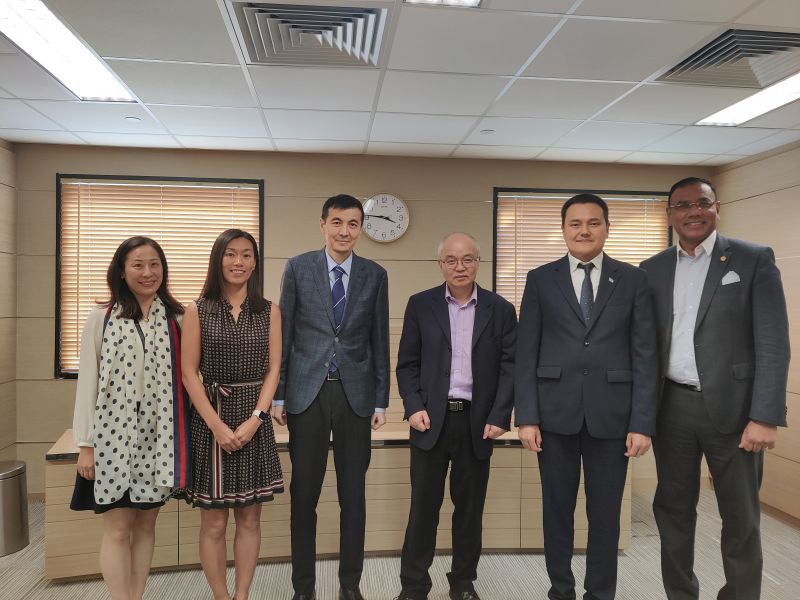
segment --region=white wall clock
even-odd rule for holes
[[[384,193],[379,193],[367,199],[363,206],[365,215],[364,230],[369,237],[378,242],[385,243],[397,240],[407,231],[410,223],[410,216],[408,207],[405,202],[395,195]]]

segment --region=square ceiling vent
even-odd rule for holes
[[[377,3],[358,7],[318,4],[283,4],[248,2],[228,0],[228,9],[248,65],[280,65],[376,68],[379,63],[383,37],[389,14],[388,8]]]

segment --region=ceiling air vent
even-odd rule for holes
[[[800,71],[800,33],[730,29],[658,78],[658,81],[680,83],[753,88],[761,89]]]
[[[336,5],[313,5],[242,2],[229,0],[229,9],[248,65],[298,65],[364,67],[378,67],[382,39],[388,16],[388,9],[377,4],[355,8]]]

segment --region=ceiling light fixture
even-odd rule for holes
[[[82,100],[119,101],[131,102],[136,101],[119,82],[104,63],[98,58],[39,0],[0,0],[0,31],[22,50],[32,58]]]
[[[404,0],[405,3],[414,4],[418,4],[435,5],[457,7],[464,7],[477,8],[480,6],[481,0]]]
[[[695,124],[699,125],[735,126],[748,121],[800,98],[800,72],[768,87],[722,110],[707,117]]]

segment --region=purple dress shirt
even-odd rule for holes
[[[472,375],[471,352],[475,313],[475,308],[477,301],[477,287],[475,284],[470,299],[462,305],[451,295],[449,288],[445,285],[445,297],[448,304],[451,338],[452,353],[451,358],[450,383],[448,398],[471,400],[473,379]]]

